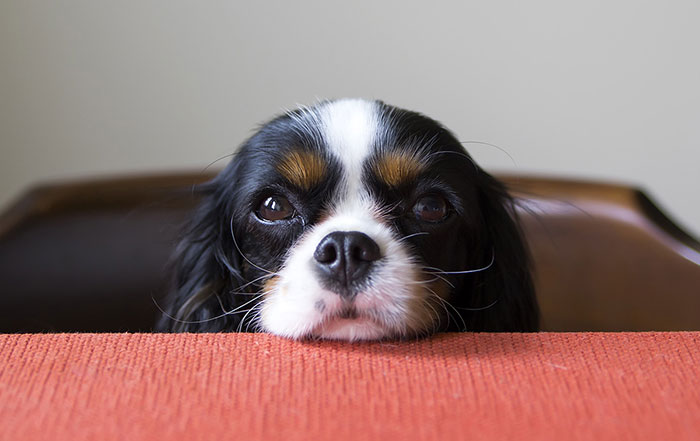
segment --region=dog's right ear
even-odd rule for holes
[[[503,184],[481,169],[479,176],[480,181],[478,193],[479,201],[479,211],[485,233],[481,239],[481,247],[484,253],[481,262],[487,262],[490,253],[491,261],[487,269],[473,274],[470,304],[463,315],[474,331],[503,332],[535,332],[539,330],[539,311],[531,271],[530,257],[525,238],[520,228],[515,203]]]
[[[167,332],[215,332],[235,328],[237,321],[236,315],[224,314],[234,307],[231,291],[242,284],[241,263],[241,256],[231,237],[232,231],[235,227],[227,195],[227,186],[234,182],[239,166],[236,158],[213,180],[195,188],[195,193],[201,195],[201,202],[193,214],[171,258],[170,269],[171,276],[169,292],[161,310],[163,312],[156,326],[156,331]]]

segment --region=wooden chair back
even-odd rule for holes
[[[128,177],[42,185],[27,193],[0,217],[0,332],[75,331],[149,331],[158,313],[156,304],[165,284],[168,257],[177,239],[179,228],[198,201],[192,186],[211,178],[212,174],[185,173],[174,175]],[[641,191],[625,186],[519,176],[501,176],[518,200],[523,227],[531,249],[544,330],[574,331],[700,330],[700,245],[665,216]]]

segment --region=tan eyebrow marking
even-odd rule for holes
[[[406,182],[417,177],[425,168],[426,164],[416,152],[408,151],[391,151],[382,154],[373,165],[373,169],[376,174],[384,183],[390,187],[397,187]]]
[[[294,185],[304,190],[307,190],[322,181],[326,174],[327,168],[326,163],[322,157],[316,153],[304,150],[293,150],[285,156],[281,162],[277,165],[277,169],[282,175],[286,179]]]

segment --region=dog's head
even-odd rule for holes
[[[176,253],[175,281],[169,307],[161,322],[161,329],[193,331],[260,330],[293,338],[311,337],[350,340],[412,337],[440,330],[503,331],[528,331],[537,329],[538,316],[525,248],[514,219],[513,202],[500,183],[478,167],[451,133],[431,118],[374,101],[340,99],[289,112],[266,124],[242,146],[228,167],[202,189],[205,197]]]

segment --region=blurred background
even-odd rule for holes
[[[697,237],[700,232],[699,166],[700,162],[700,1],[647,2],[643,1],[422,2],[390,1],[316,2],[46,1],[2,0],[0,10],[0,209],[34,183],[58,179],[198,169],[232,152],[262,122],[282,110],[323,98],[348,97],[379,98],[389,103],[422,112],[443,122],[463,141],[480,141],[496,145],[466,144],[477,161],[492,171],[601,179],[643,187],[675,219]]]

